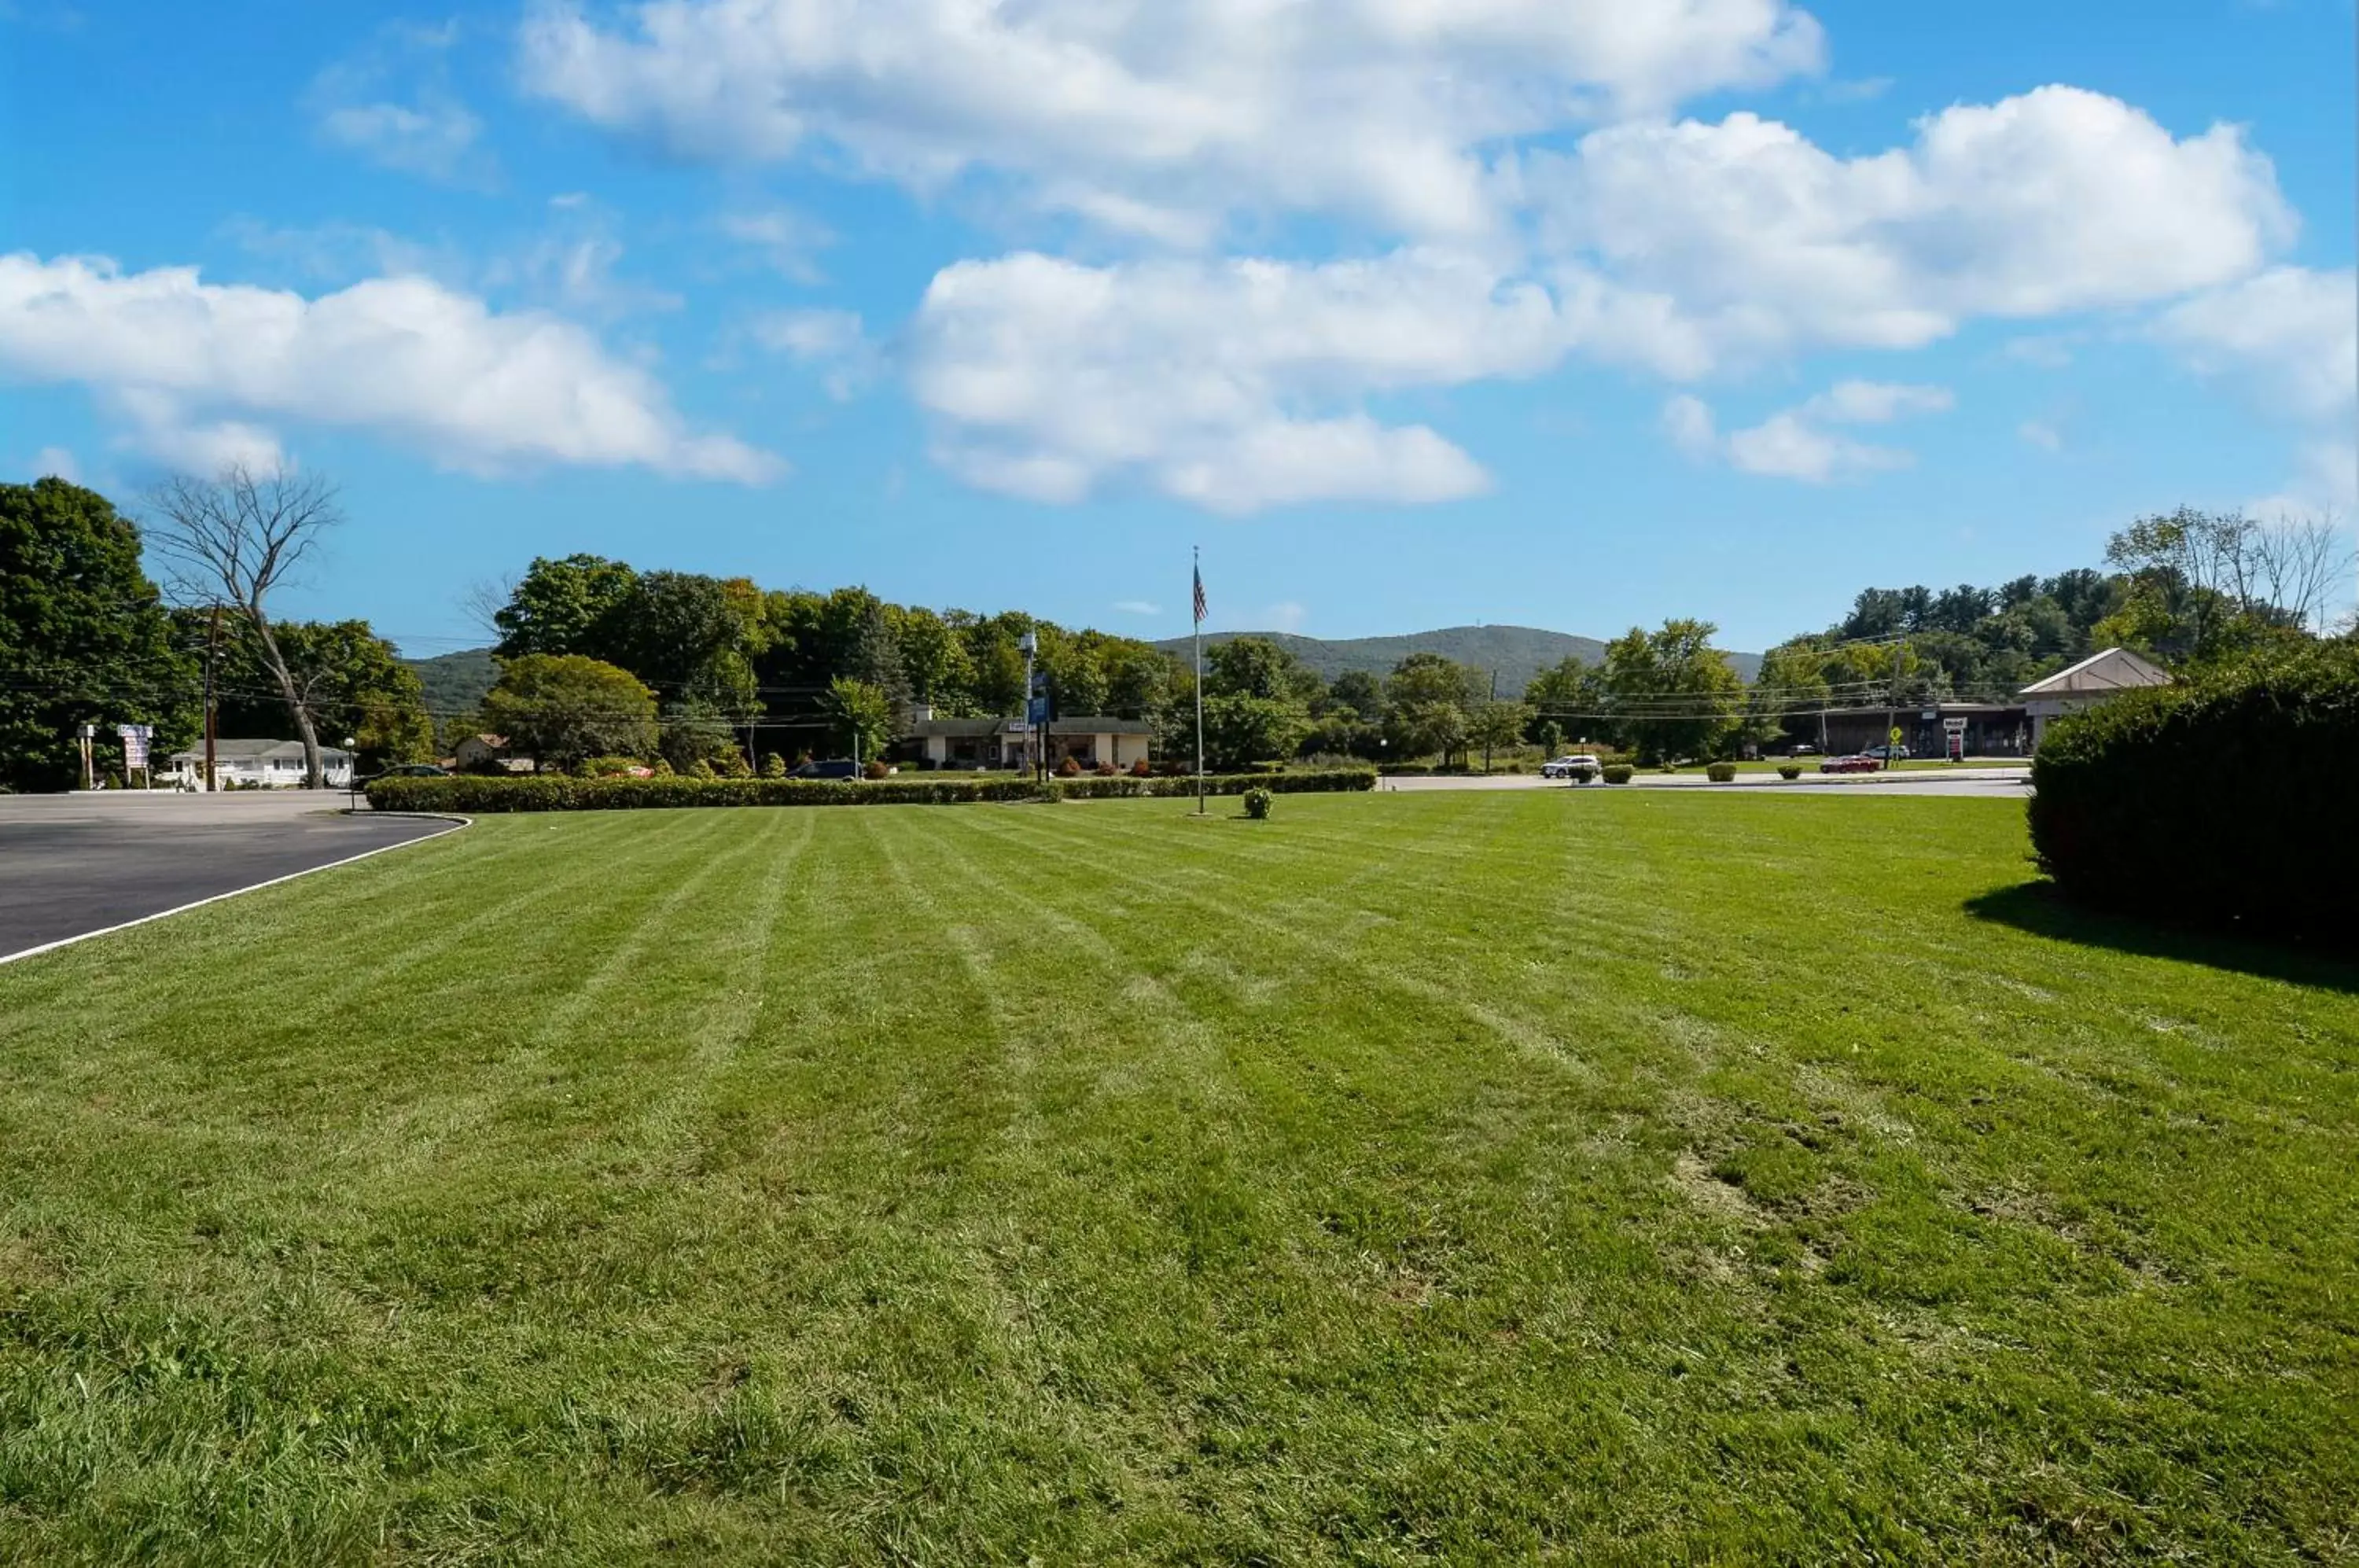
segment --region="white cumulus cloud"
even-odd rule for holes
[[[2155,326],[2158,337],[2179,351],[2198,372],[2234,377],[2262,404],[2305,419],[2333,419],[2347,417],[2359,386],[2359,273],[2281,267],[2187,299],[2163,314]]]
[[[1691,395],[1678,395],[1667,403],[1661,416],[1664,430],[1675,445],[1692,458],[1723,461],[1746,474],[1820,484],[1909,466],[1914,457],[1907,451],[1860,441],[1833,427],[1885,423],[1907,415],[1947,411],[1954,400],[1945,387],[1847,380],[1792,408],[1775,413],[1760,424],[1721,435],[1710,407]]]
[[[1133,477],[1169,494],[1228,514],[1310,500],[1440,501],[1480,493],[1490,481],[1474,459],[1425,425],[1385,423],[1365,404],[1378,394],[1539,373],[1556,365],[1585,321],[1535,284],[1501,285],[1490,271],[1455,256],[1402,251],[1375,260],[1309,267],[1269,261],[1147,261],[1096,267],[1032,253],[953,266],[935,277],[911,332],[911,382],[920,404],[938,420],[938,455],[971,483],[1045,500],[1073,501],[1110,476]]]
[[[1419,236],[1483,231],[1493,221],[1481,149],[1502,141],[1629,113],[1658,113],[1701,93],[1767,84],[1821,68],[1824,41],[1814,19],[1780,0],[1230,0],[1147,5],[1092,0],[660,0],[626,7],[621,24],[607,27],[573,4],[549,0],[529,13],[519,40],[526,85],[595,123],[689,156],[745,160],[785,159],[814,146],[867,172],[926,189],[976,169],[1017,179],[1038,201],[1164,241],[1203,237],[1233,205],[1353,212]]]
[[[126,424],[138,445],[167,461],[194,465],[229,456],[275,463],[281,424],[310,424],[360,429],[411,447],[449,466],[483,472],[548,463],[594,466],[641,465],[669,474],[754,483],[778,473],[777,460],[730,437],[689,430],[653,376],[612,356],[582,327],[542,312],[495,312],[480,299],[419,277],[375,278],[313,298],[285,290],[204,283],[194,267],[161,267],[128,275],[103,257],[41,258],[19,252],[0,256],[0,374],[23,382],[84,385]]]
[[[1906,350],[1938,341],[1974,316],[2024,319],[2164,300],[2246,277],[2296,226],[2267,163],[2232,125],[2178,139],[2143,113],[2111,97],[2068,87],[2048,87],[1990,105],[1957,105],[1919,122],[1913,144],[1865,157],[1837,158],[1784,125],[1739,113],[1716,123],[1634,123],[1591,133],[1569,154],[1531,154],[1520,174],[1552,249],[1633,290],[1673,300],[1675,320],[1721,353],[1759,354],[1826,345]]]

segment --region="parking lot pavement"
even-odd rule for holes
[[[451,821],[342,814],[342,796],[326,792],[255,791],[210,796],[130,792],[38,796],[0,796],[0,962],[187,906],[451,830]]]

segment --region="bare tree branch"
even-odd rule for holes
[[[521,579],[517,573],[511,572],[499,578],[481,580],[471,585],[461,594],[460,606],[470,621],[477,625],[495,642],[508,635],[496,618],[513,599]]]
[[[176,473],[157,485],[147,499],[156,518],[142,528],[146,539],[167,567],[167,581],[175,598],[189,604],[222,604],[235,610],[251,632],[296,725],[305,752],[308,787],[321,788],[325,778],[314,715],[317,677],[292,670],[273,631],[268,604],[273,591],[286,584],[314,550],[322,535],[343,519],[334,485],[322,476],[280,470],[258,476],[243,464],[233,464],[210,480]]]

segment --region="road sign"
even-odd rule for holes
[[[1033,724],[1045,724],[1049,718],[1049,701],[1047,697],[1035,695],[1030,701],[1027,707],[1027,722]]]
[[[1893,726],[1888,733],[1888,739],[1890,743],[1897,746],[1904,742],[1905,731],[1900,726]]]

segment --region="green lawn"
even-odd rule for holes
[[[2354,1561],[2359,1536],[2359,970],[2071,918],[2028,893],[2020,807],[1980,800],[1561,792],[1281,797],[1271,822],[1190,819],[1180,801],[522,816],[0,970],[0,1561],[50,1562],[929,1563],[1811,1561]]]

